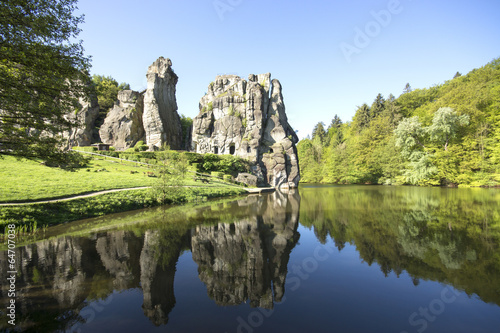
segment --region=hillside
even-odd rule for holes
[[[297,145],[303,182],[315,182],[349,184],[399,184],[432,185],[495,186],[500,185],[500,58],[463,76],[457,73],[453,79],[429,88],[411,90],[410,85],[398,99],[391,95],[385,98],[379,93],[371,106],[364,104],[358,108],[351,122],[344,123],[335,115],[327,129],[323,123],[317,124],[310,138],[301,140]]]

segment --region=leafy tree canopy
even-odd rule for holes
[[[0,153],[29,158],[41,158],[55,161],[59,164],[71,155],[62,153],[62,139],[59,134],[76,124],[64,115],[74,112],[80,107],[80,100],[88,95],[89,80],[88,73],[90,62],[83,52],[82,42],[74,42],[80,31],[79,26],[83,21],[83,16],[73,16],[77,0],[10,0],[0,2]]]

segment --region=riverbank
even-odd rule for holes
[[[161,204],[151,196],[149,189],[140,189],[136,190],[111,192],[95,196],[88,196],[66,201],[59,200],[55,202],[34,203],[25,205],[0,206],[0,227],[9,224],[15,224],[18,235],[29,233],[35,233],[39,230],[55,225],[72,221],[115,213],[158,206]],[[202,202],[212,198],[218,198],[241,195],[248,193],[246,189],[230,186],[222,186],[218,187],[187,187],[168,203],[176,203],[180,204],[194,202]]]

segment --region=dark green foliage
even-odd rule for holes
[[[0,2],[0,135],[0,154],[4,154],[48,160],[56,160],[59,164],[66,158],[72,158],[71,154],[62,154],[63,141],[59,134],[75,126],[75,121],[67,119],[65,115],[75,113],[80,107],[79,99],[90,95],[88,71],[91,62],[84,55],[81,42],[75,42],[80,30],[78,26],[84,21],[82,16],[77,17],[73,15],[76,5],[76,0],[10,0]]]
[[[315,140],[316,138],[322,143],[324,143],[327,134],[324,127],[326,125],[322,122],[318,122],[320,123],[317,123],[313,130],[312,136],[312,140]]]
[[[190,117],[187,117],[181,114],[180,118],[181,122],[182,134],[181,133],[182,141],[182,147],[187,148],[185,149],[191,148],[187,146],[190,144],[190,131],[192,131],[192,127],[193,121]]]
[[[301,182],[324,182],[348,184],[359,183],[441,185],[499,186],[500,179],[500,59],[496,59],[482,68],[474,70],[464,76],[457,76],[441,85],[425,89],[412,90],[408,84],[404,93],[396,99],[392,94],[385,101],[381,94],[377,95],[371,107],[365,104],[359,107],[351,123],[343,124],[336,115],[329,126],[326,140],[320,140],[317,133],[312,139],[302,139],[297,146],[301,168]]]

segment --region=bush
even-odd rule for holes
[[[228,182],[232,182],[232,178],[234,178],[230,175],[223,175],[223,180]]]
[[[193,165],[195,163],[202,163],[204,158],[203,159],[203,155],[197,153],[191,152],[184,152],[183,154],[185,155],[187,159],[189,164]]]
[[[215,172],[211,172],[211,176],[221,179],[223,179],[224,174],[222,172],[218,172],[214,171]]]

